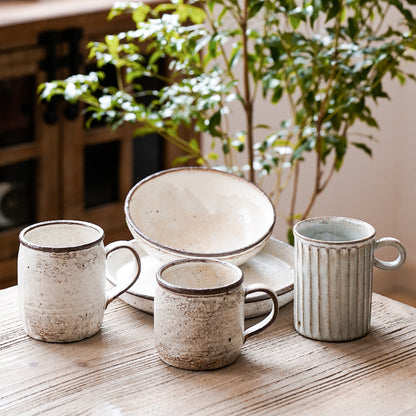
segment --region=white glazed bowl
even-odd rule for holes
[[[166,262],[181,258],[205,257],[225,260],[237,265],[242,264],[261,250],[271,235],[276,219],[274,208],[269,198],[260,188],[244,179],[232,174],[212,169],[187,167],[161,171],[142,180],[131,189],[125,201],[125,210],[126,222],[134,238],[148,254]]]

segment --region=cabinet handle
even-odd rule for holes
[[[79,73],[83,58],[82,54],[80,52],[80,42],[83,36],[83,32],[81,28],[71,28],[63,31],[62,36],[63,40],[67,42],[69,50],[66,59],[66,66],[68,67],[70,75],[73,75]],[[78,108],[78,104],[72,104],[68,103],[65,110],[65,115],[68,120],[73,120],[77,118],[79,113]]]
[[[47,76],[47,81],[51,81],[56,79],[57,75],[58,62],[57,53],[57,44],[59,36],[58,31],[47,31],[39,34],[38,41],[39,45],[44,47],[46,51],[46,55],[45,59],[40,62],[40,68],[46,72]],[[56,123],[58,119],[57,112],[57,97],[53,97],[46,105],[46,109],[43,118],[46,123],[52,125]]]
[[[45,71],[47,75],[47,81],[52,81],[57,79],[58,68],[67,67],[70,75],[79,73],[83,58],[80,52],[80,42],[84,33],[81,28],[70,28],[61,32],[55,31],[47,31],[40,33],[38,40],[38,44],[44,48],[46,52],[46,58],[40,62],[40,69]],[[53,97],[50,101],[46,103],[46,109],[43,117],[46,123],[52,125],[58,121],[58,97]],[[78,104],[67,104],[64,114],[68,120],[75,120],[78,116]],[[68,43],[68,54],[60,58],[57,53],[57,45],[62,42]]]

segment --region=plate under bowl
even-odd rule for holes
[[[272,288],[278,296],[280,308],[293,300],[294,268],[294,252],[293,247],[272,237],[261,251],[247,262],[240,266],[244,275],[244,286],[254,283],[262,283]],[[142,270],[138,281],[126,292],[119,297],[125,302],[142,311],[153,314],[153,306],[156,283],[156,272],[164,263],[143,251],[136,241],[132,242],[141,258]],[[110,255],[108,261],[108,282],[112,286],[130,277],[137,266],[130,252],[126,250],[118,250]],[[245,305],[245,318],[263,315],[270,311],[272,302],[263,295],[257,294],[248,295]]]

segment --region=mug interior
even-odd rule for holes
[[[50,221],[32,225],[22,231],[20,237],[20,242],[33,248],[57,250],[62,249],[85,248],[94,245],[98,242],[103,239],[104,235],[103,230],[96,225],[80,221]]]
[[[187,293],[216,292],[225,291],[238,286],[242,283],[243,279],[242,271],[236,266],[222,261],[206,259],[194,260],[178,260],[167,264],[160,269],[157,274],[157,279],[159,284],[167,288],[177,292]]]
[[[375,233],[375,229],[369,224],[363,221],[359,220],[341,217],[324,217],[322,218],[313,218],[302,221],[295,225],[294,229],[294,233],[301,237],[317,241],[334,243],[338,242],[341,243],[365,240],[374,237]]]

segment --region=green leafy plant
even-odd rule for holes
[[[137,29],[105,37],[105,42],[90,42],[89,57],[98,65],[98,71],[44,84],[40,88],[40,97],[47,100],[59,94],[71,102],[84,101],[90,120],[101,120],[114,129],[126,122],[137,124],[137,136],[155,132],[174,144],[186,154],[176,162],[216,166],[244,176],[261,185],[264,177],[272,175],[274,182],[270,195],[276,206],[283,191],[287,188],[292,192],[290,211],[286,218],[290,230],[296,218],[307,218],[316,199],[326,187],[334,173],[340,169],[349,146],[354,146],[371,155],[372,135],[352,131],[352,126],[377,128],[378,124],[372,113],[371,103],[389,98],[382,83],[388,78],[396,79],[401,84],[416,77],[408,71],[407,63],[414,61],[416,21],[411,11],[414,0],[281,0],[210,0],[203,2],[176,0],[153,7],[135,2],[115,4],[109,15],[110,20],[122,13],[130,13]],[[309,203],[300,210],[296,205],[299,171],[306,152],[315,153],[315,179]],[[255,123],[258,103],[271,105],[276,115],[269,125]],[[103,73],[99,69],[109,64],[116,67],[118,86],[103,87]],[[159,90],[147,90],[142,77],[153,77],[162,80],[164,86]],[[289,103],[290,114],[284,118],[278,114],[282,99]],[[180,138],[183,125],[196,134],[189,142]],[[234,131],[230,126],[231,117],[238,117],[242,127]],[[159,68],[162,61],[170,65],[167,76]],[[395,24],[388,19],[392,12]],[[203,146],[198,138],[202,132]]]

